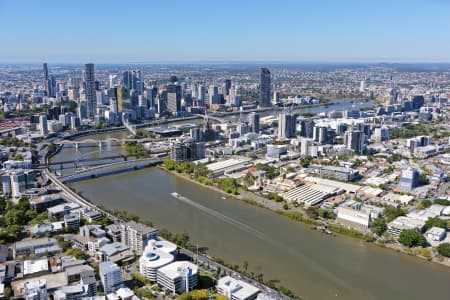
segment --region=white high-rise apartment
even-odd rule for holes
[[[123,285],[120,268],[114,263],[110,261],[101,262],[99,266],[99,273],[101,282],[105,293],[110,293],[114,292],[118,289]]]

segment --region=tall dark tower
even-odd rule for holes
[[[43,63],[43,70],[44,80],[45,82],[48,81],[49,77],[48,79],[49,76],[48,75],[48,68],[47,63]]]
[[[86,98],[87,110],[87,114],[89,118],[95,116],[97,106],[95,85],[94,64],[92,63],[87,63],[89,64],[85,64],[85,90]]]
[[[49,79],[48,68],[47,63],[43,63],[43,84],[48,96],[49,96]]]
[[[261,68],[260,79],[260,106],[266,107],[271,106],[271,78],[270,71],[266,68]]]
[[[231,87],[231,83],[232,83],[230,79],[226,79],[225,82],[225,94],[228,95],[229,95]]]

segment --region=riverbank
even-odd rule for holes
[[[311,225],[309,229],[324,232],[323,228],[336,235],[341,235],[361,240],[379,247],[398,252],[424,260],[448,267],[450,267],[450,260],[437,257],[431,257],[431,250],[426,248],[410,248],[397,244],[380,242],[374,235],[369,235],[348,227],[335,223],[328,223],[308,217],[304,209],[292,207],[287,210],[283,208],[283,202],[278,202],[264,198],[244,190],[240,191],[240,195],[234,195],[223,190],[213,185],[203,183],[193,178],[190,174],[180,173],[173,170],[169,170],[163,166],[157,166],[162,170],[183,179],[219,193],[236,200],[242,201],[248,204],[269,210],[292,221],[307,225]]]
[[[252,272],[256,275],[263,274],[263,278],[286,286],[305,299],[329,299],[338,293],[342,299],[356,300],[363,299],[377,300],[391,299],[395,294],[399,300],[417,300],[425,298],[426,292],[417,288],[409,289],[406,282],[417,287],[424,283],[436,292],[440,299],[447,299],[450,294],[450,290],[443,288],[450,277],[450,269],[392,251],[386,251],[369,243],[344,237],[332,237],[322,233],[318,234],[310,229],[311,225],[305,226],[278,215],[269,210],[247,204],[214,191],[157,168],[152,168],[124,174],[79,182],[74,184],[74,189],[95,203],[113,209],[125,210],[138,215],[143,219],[150,220],[158,228],[165,228],[174,233],[188,233],[193,244],[199,246],[200,251],[212,257],[219,257],[243,270],[243,266],[248,265],[248,272]],[[170,194],[175,191],[196,203],[188,203],[177,199]],[[392,285],[399,278],[404,278],[403,282]]]
[[[248,272],[246,268],[241,269],[239,265],[228,263],[223,258],[209,256],[205,253],[199,253],[198,246],[192,243],[187,232],[178,233],[174,233],[164,228],[155,227],[151,220],[142,218],[137,215],[126,210],[112,209],[106,207],[102,205],[96,204],[92,201],[83,197],[80,193],[76,192],[75,188],[70,184],[66,184],[67,187],[90,204],[95,205],[96,208],[107,216],[112,216],[116,217],[118,221],[122,222],[131,220],[144,225],[159,229],[159,235],[163,240],[167,240],[173,242],[180,248],[181,252],[188,253],[190,257],[198,259],[201,257],[210,261],[207,265],[209,266],[211,262],[213,262],[220,266],[217,269],[218,275],[227,275],[231,276],[234,273],[238,273],[241,280],[243,279],[247,282],[259,287],[262,291],[266,289],[272,294],[280,293],[281,298],[276,298],[281,300],[292,299],[300,300],[302,298],[294,293],[293,291],[279,283],[265,280],[261,274],[256,274],[252,272]]]

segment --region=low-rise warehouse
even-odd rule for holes
[[[413,230],[422,231],[422,229],[425,223],[425,221],[409,217],[403,216],[398,217],[389,223],[388,224],[387,232],[395,236],[399,236],[402,231],[405,230]]]
[[[327,198],[339,193],[343,190],[337,187],[332,187],[320,184],[306,184],[301,186],[300,186],[281,194],[284,199],[289,202],[293,202],[303,204],[308,207],[315,205],[321,202]]]
[[[207,165],[207,168],[212,172],[213,176],[217,176],[225,174],[227,172],[233,172],[242,170],[247,168],[251,165],[249,164],[250,160],[249,158],[232,158],[230,159],[224,160],[212,163]]]

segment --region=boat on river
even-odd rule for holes
[[[178,199],[182,198],[182,196],[176,192],[172,192],[170,195]]]

